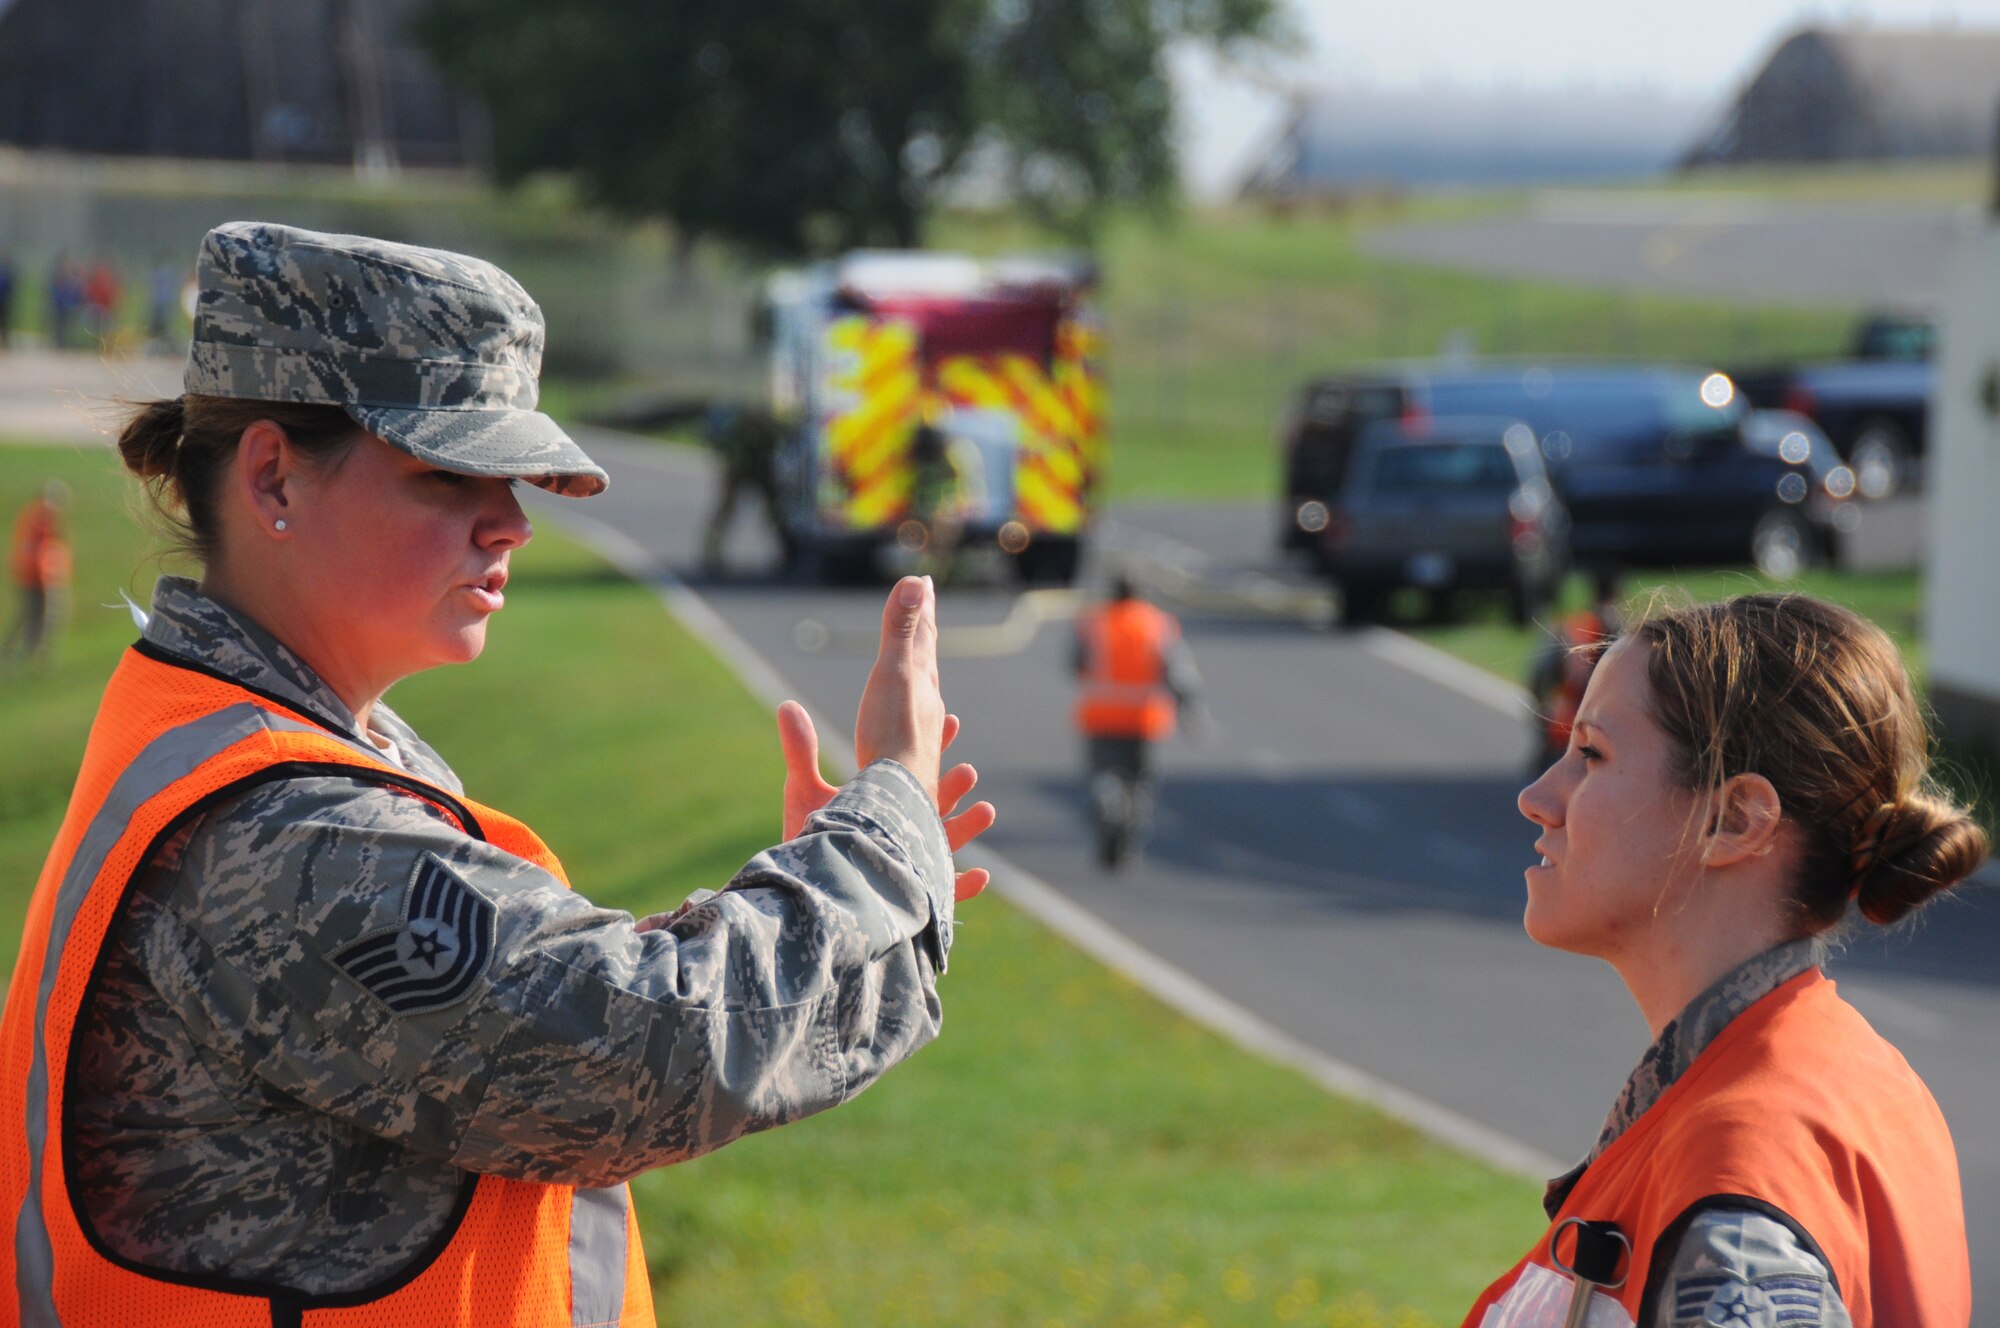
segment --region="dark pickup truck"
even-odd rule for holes
[[[1858,325],[1847,360],[1796,365],[1747,367],[1733,375],[1740,391],[1754,405],[1792,410],[1816,422],[1855,472],[1860,493],[1867,498],[1883,498],[1919,480],[1926,443],[1928,407],[1933,378],[1934,327],[1923,319],[1875,314]]]

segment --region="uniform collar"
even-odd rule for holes
[[[201,592],[195,582],[185,577],[163,576],[157,581],[143,639],[154,648],[269,697],[308,716],[333,731],[359,739],[374,749],[347,705],[304,660],[243,613]],[[458,793],[463,789],[452,770],[384,703],[372,706],[369,730],[395,744],[409,773]]]
[[[1780,985],[1817,964],[1820,949],[1815,938],[1801,938],[1779,944],[1736,967],[1695,997],[1661,1032],[1634,1068],[1612,1107],[1589,1155],[1572,1169],[1548,1182],[1543,1205],[1552,1218],[1585,1169],[1649,1109],[1687,1070],[1730,1022]]]

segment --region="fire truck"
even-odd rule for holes
[[[1067,583],[1075,575],[1103,462],[1102,331],[1092,300],[1096,275],[1088,263],[1041,259],[982,260],[943,252],[861,251],[773,278],[766,290],[773,409],[786,428],[776,465],[784,543],[804,572],[829,580],[879,575],[884,554],[900,549],[907,557],[940,547],[997,549],[1026,583]]]

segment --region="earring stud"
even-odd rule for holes
[[[281,518],[274,522],[274,530],[281,532],[287,530],[287,522]]]

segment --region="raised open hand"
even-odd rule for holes
[[[997,813],[990,803],[980,801],[960,812],[957,806],[977,783],[977,771],[963,763],[940,774],[942,753],[958,735],[959,719],[945,712],[939,688],[936,654],[935,592],[928,578],[904,577],[893,589],[884,610],[881,643],[857,713],[855,736],[856,760],[864,767],[881,758],[894,759],[911,771],[931,794],[944,821],[949,847],[956,852],[993,825]],[[807,817],[837,792],[819,773],[817,732],[803,706],[788,700],[778,711],[779,733],[787,770],[784,792],[784,838],[790,839],[800,832]],[[955,894],[961,901],[978,893],[990,878],[984,869],[974,869],[957,875]]]

